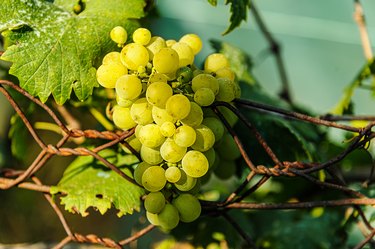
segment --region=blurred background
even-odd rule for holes
[[[279,1],[264,0],[255,2],[262,17],[270,31],[282,47],[282,54],[286,68],[293,100],[318,115],[328,113],[339,100],[345,87],[353,80],[366,61],[362,48],[358,28],[353,18],[354,6],[351,0],[285,0]],[[269,45],[259,30],[252,16],[248,14],[248,21],[227,35],[221,35],[228,27],[230,14],[229,8],[220,0],[217,7],[213,7],[204,0],[188,0],[184,1],[168,0],[157,0],[156,5],[158,15],[146,18],[145,25],[150,27],[154,35],[159,35],[169,39],[177,39],[187,33],[196,33],[204,40],[204,47],[198,56],[196,63],[199,65],[207,55],[213,51],[209,44],[210,39],[223,40],[241,48],[253,58],[253,74],[260,84],[272,95],[276,96],[281,87],[280,80],[274,58],[268,49]],[[13,189],[8,191],[0,191],[0,243],[33,242],[48,240],[54,241],[62,238],[64,233],[51,209],[40,194],[18,189]],[[122,231],[114,235],[114,239],[130,232],[129,225],[140,217],[117,219],[114,212],[104,217],[96,214],[84,221],[79,217],[68,215],[68,220],[82,233],[100,232],[106,236],[113,236],[113,231]],[[12,111],[4,97],[0,94],[0,147],[6,144],[10,116]],[[374,114],[373,100],[368,91],[357,90],[355,94],[355,109],[357,114]],[[362,0],[370,38],[375,43],[375,1]],[[161,235],[155,232],[137,247],[146,248],[142,243],[146,243]],[[4,64],[0,66],[0,78],[4,77]],[[7,154],[0,154],[0,165]],[[9,211],[19,214],[16,216],[8,216]],[[60,175],[64,168],[60,168],[55,174]],[[39,224],[38,229],[28,224]],[[57,162],[51,160],[50,166]],[[25,210],[25,206],[31,207]]]

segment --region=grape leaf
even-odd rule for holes
[[[231,14],[230,19],[230,24],[226,31],[222,34],[224,35],[229,33],[232,31],[241,24],[242,21],[246,21],[247,19],[247,12],[249,7],[250,9],[250,1],[248,0],[226,0],[225,3],[226,5],[230,4],[230,10]]]
[[[117,174],[89,156],[80,156],[73,161],[65,171],[63,176],[57,186],[51,187],[51,193],[54,194],[61,192],[67,194],[61,197],[61,204],[65,205],[66,210],[72,212],[77,212],[83,216],[87,216],[89,214],[87,210],[89,207],[93,207],[103,214],[113,205],[118,211],[117,215],[120,217],[128,213],[132,214],[134,210],[139,211],[141,203],[141,197],[145,192],[143,189],[129,182]],[[99,154],[112,163],[117,165],[124,172],[128,175],[132,175],[128,167],[136,161],[133,155],[120,156],[109,149]]]
[[[117,25],[122,25],[129,29],[137,25],[135,21],[127,20],[131,18],[139,18],[144,15],[143,8],[145,4],[144,0],[132,0],[128,1],[116,0],[93,0],[85,2],[85,9],[77,15],[73,11],[74,1],[57,1],[53,2],[40,0],[3,0],[0,6],[0,30],[2,34],[12,40],[14,45],[10,46],[0,58],[4,60],[14,62],[9,72],[20,79],[20,86],[33,95],[39,97],[44,103],[52,93],[57,103],[62,104],[69,98],[73,89],[79,100],[84,100],[92,93],[93,87],[97,85],[94,66],[98,58],[114,46],[108,35],[111,29]]]

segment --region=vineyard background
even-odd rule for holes
[[[277,2],[265,1],[257,3],[258,9],[271,32],[282,46],[282,51],[293,100],[314,113],[325,114],[336,104],[342,95],[342,91],[353,79],[364,63],[363,49],[357,25],[353,20],[354,6],[352,1],[331,1],[327,3],[323,1],[290,1]],[[146,23],[154,33],[158,33],[166,37],[178,37],[185,33],[194,31],[202,36],[206,44],[198,59],[202,60],[212,50],[208,45],[208,40],[213,38],[227,41],[242,48],[252,56],[254,66],[252,71],[257,79],[267,92],[276,98],[281,86],[273,55],[266,51],[270,44],[258,30],[251,14],[248,22],[227,36],[222,37],[218,35],[225,30],[229,16],[227,6],[221,5],[215,9],[205,2],[193,0],[177,4],[173,0],[157,1],[160,17],[152,16],[146,19]],[[0,226],[0,242],[10,243],[24,241],[55,241],[65,237],[64,230],[55,227],[58,221],[48,203],[42,200],[40,193],[15,188],[0,192],[1,203],[0,212],[0,222],[7,225]],[[120,219],[115,216],[115,212],[111,211],[109,215],[103,216],[93,212],[87,220],[74,215],[66,214],[72,228],[83,234],[92,233],[110,237],[116,241],[122,239],[124,235],[135,231],[128,226],[141,218],[137,215]],[[59,157],[51,160],[38,177],[45,180],[44,184],[48,185],[55,184],[72,158]],[[355,94],[355,114],[371,114],[373,99],[367,91],[358,90]],[[370,1],[363,1],[370,39],[375,41],[375,12],[375,4]],[[161,234],[155,230],[137,242],[138,248],[145,248]],[[4,108],[1,115],[1,137],[6,138],[8,113]],[[39,150],[37,146],[29,147],[27,162],[31,162]],[[48,132],[41,132],[42,138],[53,144],[56,138],[51,138]],[[358,243],[363,238],[358,230],[352,233],[352,239]],[[95,120],[86,115],[90,120],[82,128],[95,128]],[[338,221],[337,217],[328,215],[325,221],[328,226],[332,220]],[[337,142],[342,142],[342,137],[334,133]],[[262,191],[277,191],[270,186]],[[6,101],[2,98],[1,106],[7,106]],[[195,9],[193,16],[186,9]],[[0,159],[8,157],[7,152],[3,153]],[[320,226],[311,219],[309,224]],[[279,217],[275,211],[274,217]],[[47,118],[42,114],[41,119]],[[366,165],[367,173],[370,168]],[[31,207],[25,210],[25,206]]]

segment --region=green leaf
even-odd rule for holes
[[[251,57],[242,50],[228,43],[217,40],[210,40],[211,45],[216,51],[221,53],[225,55],[228,59],[232,69],[234,70],[237,76],[238,80],[243,81],[251,85],[255,84],[255,78],[251,75],[250,71],[252,67],[252,61]]]
[[[73,12],[73,8],[77,1],[64,1],[60,0],[54,2],[39,0],[3,0],[0,6],[0,31],[7,31],[2,33],[15,43],[6,50],[1,59],[13,62],[10,73],[18,77],[20,81],[20,85],[31,94],[39,97],[44,103],[52,93],[57,103],[62,104],[69,98],[73,89],[79,100],[84,100],[92,93],[93,87],[97,85],[94,66],[100,56],[114,47],[114,43],[110,41],[109,32],[116,25],[124,25],[128,30],[137,25],[134,21],[127,20],[131,18],[136,20],[144,15],[143,8],[145,4],[144,0],[131,0],[127,1],[117,0],[93,0],[85,2],[85,9],[78,15]]]
[[[250,8],[250,0],[226,0],[225,5],[231,4],[230,9],[231,14],[230,19],[230,25],[227,29],[223,34],[224,35],[229,33],[232,31],[241,24],[242,21],[246,21],[248,8]]]
[[[207,0],[211,5],[216,7],[217,5],[217,0]]]
[[[345,113],[349,108],[352,102],[352,98],[354,94],[356,89],[362,85],[365,80],[375,76],[375,58],[373,58],[373,59],[366,63],[356,77],[355,80],[346,87],[342,96],[340,100],[331,111],[331,113],[337,115],[341,115]],[[375,80],[373,84],[374,86],[375,82]]]
[[[113,205],[118,211],[117,215],[120,217],[126,214],[132,214],[134,210],[139,211],[141,204],[141,196],[145,194],[145,190],[131,183],[89,156],[80,156],[73,161],[65,171],[63,176],[58,185],[51,188],[51,193],[55,194],[59,192],[67,194],[61,197],[61,204],[65,205],[66,210],[72,212],[79,212],[83,217],[89,214],[87,210],[90,206],[96,209],[103,215]],[[128,167],[136,162],[136,158],[133,155],[119,156],[114,151],[106,150],[99,154],[118,167],[125,173],[131,177],[131,173]]]

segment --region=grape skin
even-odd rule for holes
[[[183,222],[191,222],[195,220],[200,216],[201,212],[201,206],[199,200],[194,196],[190,194],[186,193],[184,193],[175,198],[172,202],[172,203],[177,209],[179,213],[180,220]]]
[[[208,160],[207,159],[204,154],[198,151],[192,150],[193,151],[188,151],[185,155],[182,160],[182,167],[186,174],[192,177],[198,178],[203,176],[207,173],[209,166]]]

